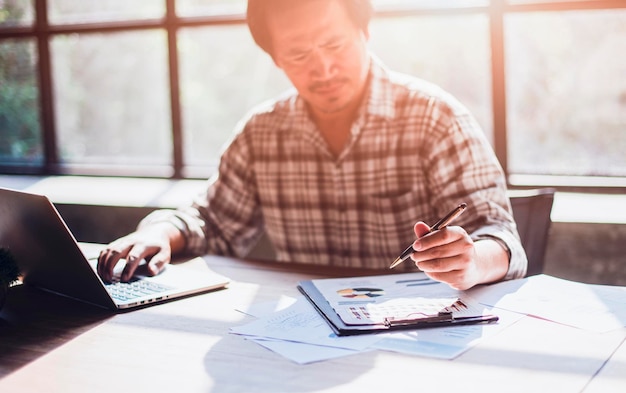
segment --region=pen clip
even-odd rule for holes
[[[445,312],[440,312],[436,315],[427,316],[414,318],[400,318],[388,317],[384,318],[383,322],[385,326],[389,328],[393,327],[402,326],[411,326],[416,324],[427,323],[431,323],[450,322],[454,320],[452,312],[444,311]]]
[[[431,227],[430,232],[436,231],[445,227],[453,220],[457,217],[466,209],[467,205],[466,203],[462,203],[438,221]]]

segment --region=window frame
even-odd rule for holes
[[[42,164],[10,164],[0,163],[0,174],[117,176],[128,177],[156,177],[177,179],[203,178],[199,171],[185,165],[185,159],[179,81],[179,62],[177,44],[178,29],[190,27],[245,24],[245,14],[185,17],[176,15],[176,0],[165,0],[165,15],[158,19],[145,19],[95,23],[51,25],[48,20],[48,0],[34,0],[34,23],[30,26],[0,27],[0,42],[5,39],[30,38],[36,42],[38,61],[38,78],[41,132],[44,158]],[[54,107],[53,82],[50,53],[50,42],[55,35],[74,34],[107,33],[151,29],[162,29],[167,34],[172,146],[172,165],[158,168],[94,166],[61,163],[59,158]],[[489,35],[491,52],[492,102],[495,153],[503,167],[510,187],[523,188],[549,185],[565,191],[621,192],[626,192],[626,178],[595,178],[584,176],[552,176],[512,174],[508,168],[507,121],[504,22],[506,15],[511,13],[614,9],[626,9],[626,2],[622,0],[598,0],[538,2],[531,2],[524,4],[510,4],[508,0],[490,0],[488,4],[483,6],[427,8],[406,5],[385,7],[377,7],[375,17],[397,17],[404,16],[478,13],[487,15],[489,19]]]

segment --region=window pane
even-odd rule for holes
[[[491,97],[489,26],[487,17],[483,15],[388,18],[379,18],[374,20],[370,28],[370,47],[391,69],[411,74],[437,84],[448,91],[468,107],[480,123],[488,138],[492,141],[493,129]]]
[[[54,37],[51,45],[57,129],[62,160],[72,163],[125,164],[169,164],[171,160],[171,127],[165,33],[160,30],[108,34],[78,34]]]
[[[606,1],[604,0],[508,0],[510,4],[532,4],[545,3],[566,2],[588,1]]]
[[[178,0],[176,3],[176,13],[180,16],[218,15],[223,14],[242,14],[246,12],[247,0]]]
[[[161,18],[165,13],[165,0],[108,0],[104,1],[100,0],[96,1],[74,0],[48,0],[49,23],[56,24],[81,23],[103,22],[127,20],[132,19],[140,19]]]
[[[32,25],[34,20],[33,3],[34,0],[0,0],[0,28],[4,27],[28,25]]]
[[[372,0],[372,3],[376,9],[382,9],[390,7],[397,7],[426,8],[432,9],[441,8],[456,8],[480,6],[484,6],[489,4],[489,0],[415,0]]]
[[[22,163],[37,164],[43,162],[42,145],[40,130],[39,107],[39,94],[37,80],[35,45],[32,40],[0,40],[0,163]]]
[[[275,66],[270,57],[255,46],[245,25],[181,29],[179,37],[181,89],[186,160],[187,165],[200,165],[215,164],[225,142],[229,140],[235,125],[252,107],[290,87],[288,80]]]
[[[626,176],[626,57],[620,54],[626,53],[626,10],[588,11],[514,14],[506,18],[507,65],[509,166],[511,173],[533,174]]]
[[[246,10],[246,0],[177,0],[177,15],[184,16],[210,15],[229,14],[243,14]],[[489,4],[489,0],[447,0],[443,1],[439,0],[372,0],[375,9],[398,8],[402,7],[435,9],[440,8],[456,8],[480,6],[485,6]]]

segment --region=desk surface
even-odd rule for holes
[[[529,317],[524,318],[495,336],[486,339],[454,360],[438,360],[389,352],[375,351],[307,365],[298,365],[242,337],[229,334],[229,328],[251,322],[253,318],[237,311],[259,302],[277,301],[281,295],[298,296],[296,282],[305,279],[372,272],[340,271],[320,271],[318,267],[287,268],[279,264],[218,258],[210,258],[210,268],[233,279],[228,289],[120,314],[114,314],[64,298],[25,287],[13,287],[0,317],[0,392],[110,392],[112,388],[132,392],[347,392],[351,393],[390,390],[400,391],[415,390],[462,392],[472,391],[541,392],[626,392],[626,328],[605,334],[593,333]]]

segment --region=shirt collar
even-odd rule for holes
[[[375,116],[390,119],[395,118],[395,104],[393,84],[390,79],[389,71],[383,63],[375,56],[371,55],[371,60],[368,92],[364,101],[364,107],[362,107],[360,117],[366,113],[370,116]]]

